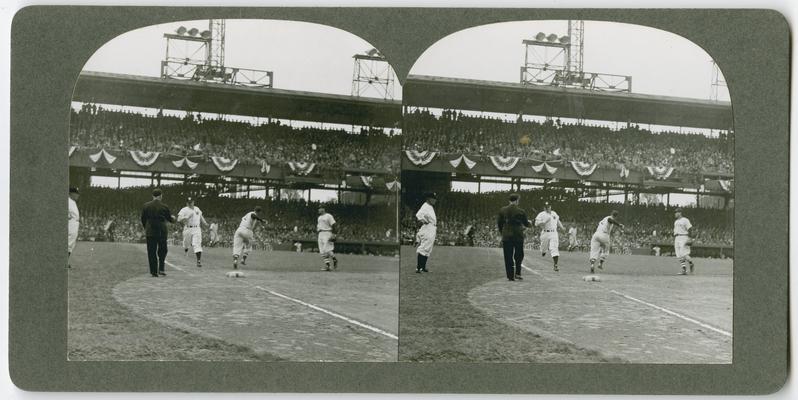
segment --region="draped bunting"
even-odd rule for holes
[[[622,178],[628,178],[629,174],[630,174],[630,170],[625,167],[625,165],[621,164],[619,170],[620,171],[619,176]]]
[[[198,163],[192,161],[187,158],[189,157],[182,157],[184,158],[178,160],[172,161],[172,164],[177,168],[182,168],[184,165],[193,170],[197,167]]]
[[[575,172],[580,176],[588,176],[594,173],[597,167],[597,164],[592,164],[585,162],[571,161],[571,165]]]
[[[289,162],[289,167],[295,174],[300,175],[308,175],[313,171],[315,167],[315,163],[307,162]]]
[[[101,149],[100,151],[94,154],[88,156],[93,163],[97,163],[102,156],[108,164],[112,164],[116,159],[117,157],[114,156],[109,153],[104,149]]]
[[[550,165],[546,162],[544,162],[538,165],[532,165],[532,169],[536,172],[540,173],[544,168],[549,174],[553,174],[559,169],[556,167],[554,167]]]
[[[417,166],[426,165],[430,163],[436,155],[438,153],[429,151],[406,150],[405,152],[407,157],[413,164]]]
[[[495,168],[500,171],[505,172],[512,171],[510,170],[514,169],[520,159],[519,157],[508,157],[494,156],[490,156],[490,159]]]
[[[401,185],[399,181],[397,180],[395,180],[391,182],[386,182],[386,186],[388,189],[389,190],[394,191],[398,191],[401,189]]]
[[[558,148],[554,150],[552,154],[559,157],[560,155],[561,157],[561,152],[560,148]]]
[[[718,182],[720,185],[721,189],[727,192],[731,192],[731,181],[729,180],[718,180]]]
[[[235,168],[239,160],[233,160],[223,157],[213,156],[211,158],[214,164],[220,171],[224,172],[228,172]]]
[[[364,186],[365,186],[368,188],[372,188],[372,184],[374,177],[372,176],[362,176],[361,174],[360,178]]]
[[[77,146],[71,146],[69,150],[69,152],[68,156],[71,157],[71,156],[74,152],[76,150]]]
[[[675,168],[666,166],[662,167],[658,167],[648,166],[646,168],[650,175],[651,175],[657,179],[662,180],[668,179],[673,172]]]
[[[159,152],[151,152],[135,151],[131,150],[129,152],[134,161],[140,166],[146,167],[150,166],[155,163],[158,158],[160,154]]]
[[[262,160],[260,170],[261,174],[267,174],[270,172],[271,168],[271,166],[264,160]]]
[[[465,164],[469,170],[473,168],[476,164],[476,162],[471,160],[464,155],[464,154],[459,157],[453,160],[450,160],[449,163],[455,168],[459,167],[461,163],[465,162]]]

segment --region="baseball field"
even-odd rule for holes
[[[225,274],[232,270],[230,248],[206,248],[203,254],[203,268],[196,268],[194,254],[185,255],[180,246],[170,246],[165,277],[153,278],[148,273],[145,245],[137,244],[79,242],[72,256],[68,279],[68,357],[70,361],[91,360],[241,360],[266,361],[395,361],[397,356],[398,302],[397,258],[351,255],[338,255],[339,267],[337,272],[322,272],[319,254],[278,251],[256,251],[250,254],[246,265],[239,267],[246,277],[229,279]]]
[[[593,362],[697,364],[732,363],[732,260],[695,259],[697,269],[693,275],[678,277],[679,265],[673,257],[629,256],[611,255],[603,271],[598,271],[599,281],[584,281],[589,269],[586,252],[561,252],[559,273],[552,270],[552,259],[530,249],[525,252],[523,281],[508,281],[505,276],[501,248],[435,247],[428,263],[429,273],[416,274],[414,247],[401,248],[399,361],[480,362]]]

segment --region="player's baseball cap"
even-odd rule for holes
[[[618,210],[612,210],[611,215],[616,216],[619,214]]]
[[[427,192],[425,193],[424,194],[424,198],[427,199],[431,198],[433,199],[437,199],[436,193],[432,192]]]
[[[677,208],[673,211],[675,212],[682,213],[683,211],[684,210],[680,207]]]
[[[191,197],[187,197],[187,201],[186,199],[187,202],[192,202],[194,199]]]
[[[158,188],[157,188],[152,191],[152,195],[153,197],[157,197],[162,195],[162,190]]]
[[[262,211],[262,207],[260,206],[256,206],[254,209],[255,212],[258,213]]]
[[[70,187],[69,188],[69,193],[73,193],[80,194],[79,189],[76,187],[72,186]]]
[[[515,193],[513,193],[509,195],[509,201],[514,202],[512,201],[516,201],[520,199],[520,195]]]

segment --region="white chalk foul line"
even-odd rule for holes
[[[702,322],[665,308],[627,295],[623,293],[619,292],[615,290],[610,290],[610,292],[625,298],[632,301],[645,305],[681,319],[698,325],[705,328],[728,337],[732,337],[732,333],[718,328],[714,327]]]
[[[543,275],[539,272],[528,267],[522,263],[521,267],[528,271],[536,275],[541,276]]]
[[[256,288],[278,297],[288,300],[334,317],[369,330],[395,340],[399,340],[397,336],[378,328],[361,322],[336,313],[334,312],[304,301],[281,294],[259,286],[253,286]]]

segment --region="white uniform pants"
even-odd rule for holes
[[[690,255],[690,246],[686,243],[689,241],[689,237],[685,235],[679,235],[681,236],[676,236],[674,240],[675,254],[677,258],[681,258]]]
[[[597,232],[592,235],[590,246],[590,260],[596,260],[598,259],[605,260],[610,248],[610,238],[608,234],[604,233]]]
[[[233,240],[233,255],[246,255],[250,252],[251,248],[251,243],[254,237],[252,229],[238,228],[235,232]]]
[[[554,231],[550,232],[543,231],[540,235],[541,246],[540,246],[541,252],[547,252],[551,257],[559,256],[559,239],[558,232]]]
[[[418,231],[416,236],[416,240],[419,244],[416,252],[424,256],[429,257],[431,253],[435,241],[436,235],[436,226],[429,224],[425,224]]]
[[[318,246],[321,257],[331,257],[333,254],[334,246],[334,242],[330,241],[330,239],[332,236],[332,232],[328,231],[322,231],[318,233]]]
[[[79,226],[78,222],[69,221],[68,226],[68,250],[70,254],[74,250],[78,236]]]
[[[200,227],[185,227],[183,231],[183,248],[186,249],[192,248],[194,253],[202,252],[201,241],[201,231]]]

